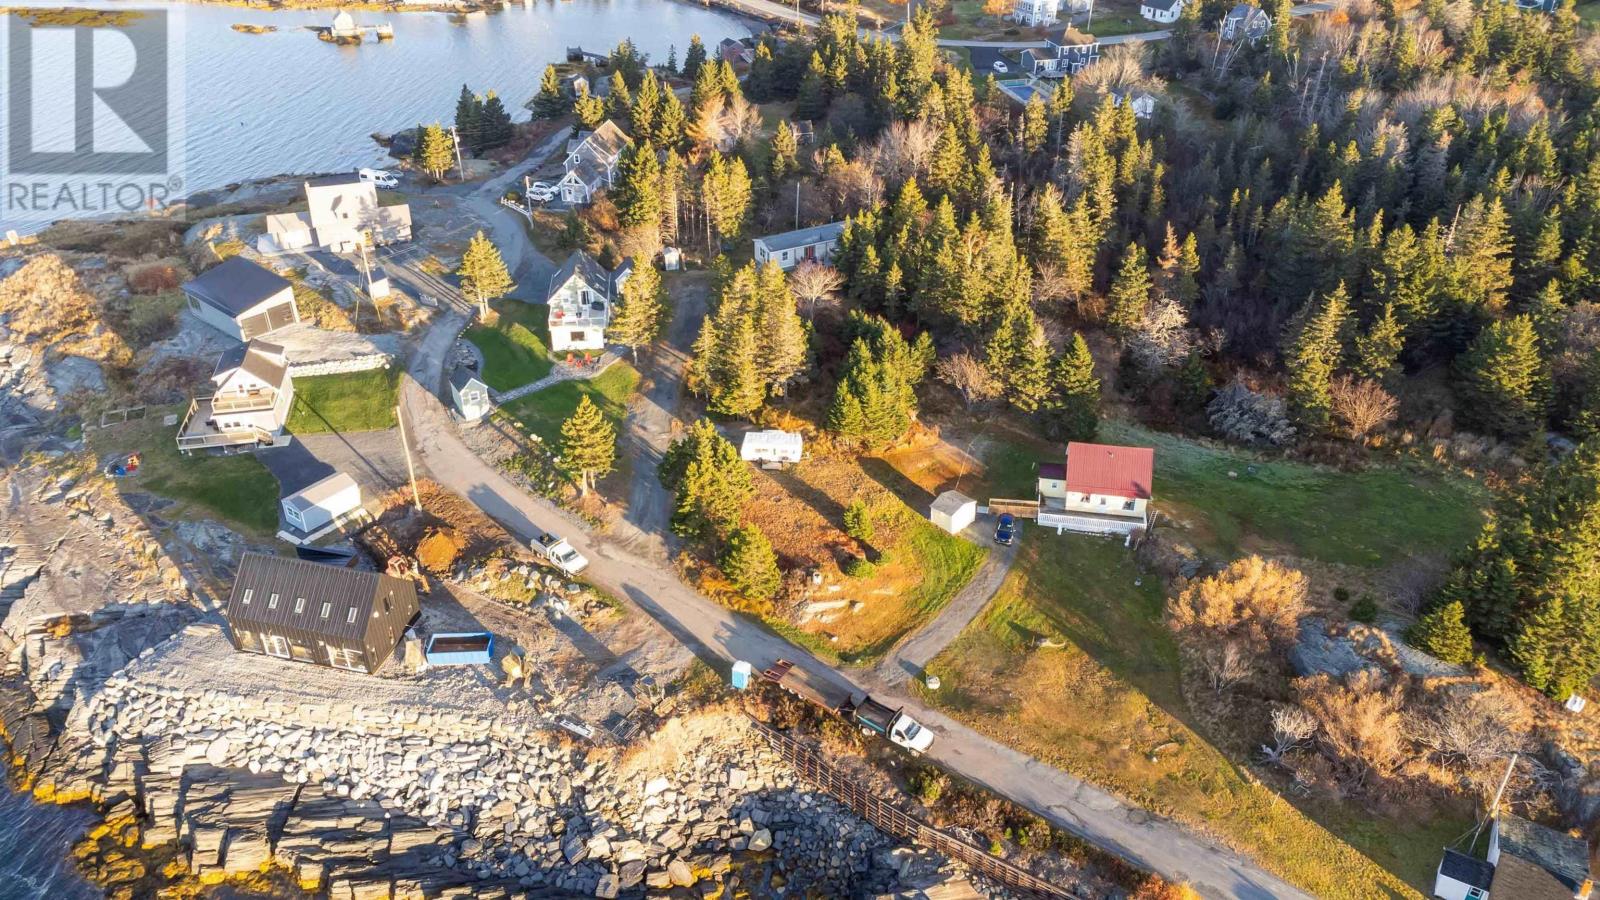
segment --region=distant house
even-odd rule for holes
[[[473,372],[464,368],[457,368],[450,373],[449,380],[452,402],[458,414],[467,422],[477,422],[492,411],[493,403],[488,386]]]
[[[573,73],[564,77],[561,82],[565,95],[574,99],[580,96],[591,92],[589,79],[583,73]]]
[[[211,378],[214,388],[212,394],[194,397],[178,431],[177,446],[183,452],[205,449],[231,450],[273,445],[281,434],[292,406],[294,391],[287,358],[281,346],[253,339],[249,344],[233,348],[220,355]]]
[[[420,609],[415,584],[408,579],[293,559],[245,553],[224,611],[235,649],[371,674],[388,659]]]
[[[1226,15],[1221,23],[1221,34],[1223,39],[1231,41],[1246,40],[1253,43],[1265,35],[1272,26],[1272,21],[1269,15],[1259,7],[1246,3],[1237,3]]]
[[[1454,850],[1446,850],[1436,873],[1434,895],[1445,900],[1481,900],[1511,898],[1515,900],[1589,900],[1593,891],[1589,846],[1585,840],[1511,815],[1500,814],[1492,822],[1487,858],[1483,860]]]
[[[1057,21],[1061,0],[1016,0],[1011,17],[1017,23],[1027,27],[1035,27],[1053,25]]]
[[[633,263],[627,260],[613,272],[608,272],[586,252],[580,250],[571,254],[560,270],[551,277],[547,294],[548,314],[547,323],[553,352],[599,350],[605,347],[604,329],[608,326],[615,298],[632,271]]]
[[[314,248],[340,253],[355,252],[362,244],[381,245],[410,240],[412,228],[409,206],[404,203],[380,205],[375,185],[355,173],[309,180],[304,183],[308,212],[266,215],[266,231],[257,240],[258,251],[267,254]]]
[[[843,221],[757,238],[753,242],[754,261],[759,265],[764,265],[770,260],[776,260],[782,270],[788,270],[805,261],[828,263],[837,246],[845,225]]]
[[[955,490],[949,490],[938,495],[930,506],[929,519],[934,525],[951,534],[957,534],[976,520],[977,501]]]
[[[745,433],[741,440],[740,455],[742,460],[751,462],[777,464],[801,462],[803,455],[803,435],[774,429],[749,432]]]
[[[725,38],[718,44],[718,57],[732,65],[749,65],[754,59],[754,49],[736,38]]]
[[[233,256],[181,286],[190,309],[198,317],[230,337],[243,342],[299,321],[291,283],[274,272],[240,256]]]
[[[1153,116],[1156,104],[1155,96],[1146,91],[1141,90],[1130,92],[1112,91],[1110,95],[1114,104],[1119,105],[1127,104],[1131,107],[1136,118],[1142,120],[1148,120]]]
[[[1037,522],[1040,526],[1081,533],[1130,535],[1148,528],[1148,511],[1153,479],[1153,449],[1073,442],[1068,445],[1065,463],[1044,462],[1039,465],[1037,490],[1039,499]]]
[[[1099,44],[1092,36],[1083,34],[1068,26],[1051,31],[1046,40],[1046,45],[1043,49],[1031,48],[1023,51],[1020,58],[1020,67],[1025,73],[1042,77],[1058,78],[1073,75],[1100,58]]]
[[[612,185],[620,153],[633,142],[613,121],[607,120],[593,131],[580,134],[568,145],[568,153],[564,161],[565,174],[557,186],[563,201],[576,204],[589,204],[596,193]]]
[[[1140,11],[1142,17],[1147,20],[1158,23],[1169,24],[1177,21],[1185,7],[1185,0],[1141,0]]]
[[[329,32],[331,37],[338,38],[361,37],[361,32],[352,15],[347,12],[341,10],[334,16]]]
[[[347,519],[362,509],[361,488],[349,474],[334,473],[281,500],[283,518],[290,531],[280,535],[296,543],[307,540]]]

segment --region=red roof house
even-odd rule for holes
[[[1149,526],[1148,504],[1153,495],[1153,448],[1073,442],[1068,445],[1065,464],[1040,463],[1038,480],[1039,510],[1037,520],[1039,525],[1083,533],[1131,535]]]

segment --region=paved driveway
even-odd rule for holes
[[[364,501],[407,482],[407,474],[403,450],[397,429],[343,434],[317,434],[295,437],[288,446],[258,452],[257,457],[279,481],[284,497],[339,471],[348,474],[361,486]]]

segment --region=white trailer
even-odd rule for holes
[[[362,508],[361,490],[356,481],[346,473],[335,473],[281,500],[284,522],[295,532],[305,536],[314,536],[345,519]]]
[[[743,437],[740,452],[742,461],[780,465],[787,463],[799,463],[803,456],[803,438],[801,434],[777,430],[747,432]]]

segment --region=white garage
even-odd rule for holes
[[[936,497],[930,507],[929,519],[933,524],[951,534],[957,534],[975,521],[977,510],[976,501],[957,491],[951,490],[942,493]]]

